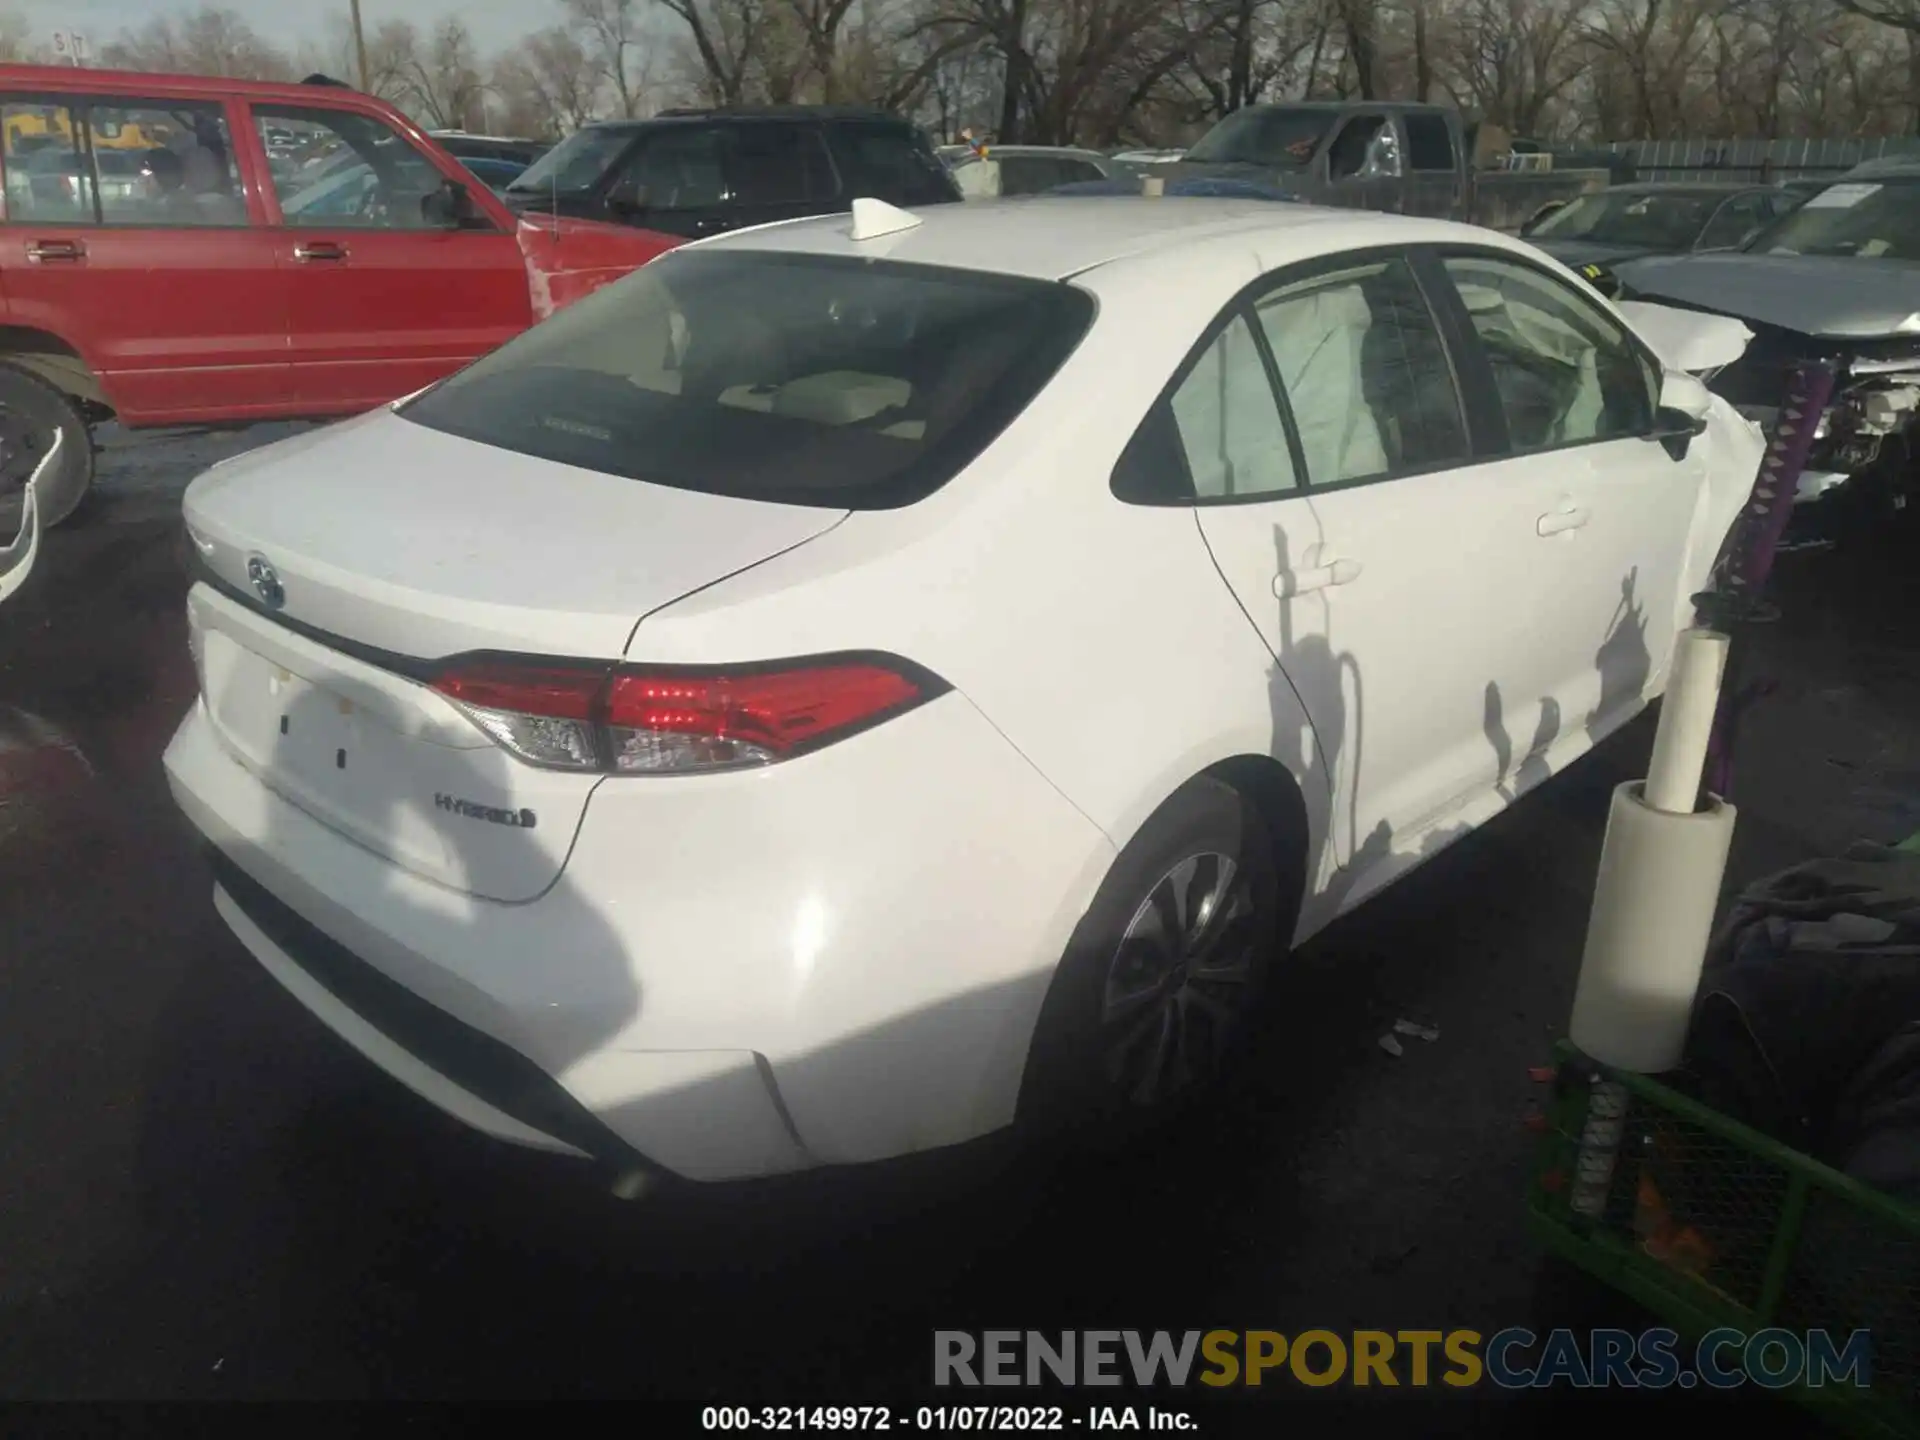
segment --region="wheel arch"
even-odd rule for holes
[[[1297,778],[1272,755],[1240,754],[1218,761],[1200,773],[1202,777],[1215,779],[1235,789],[1253,805],[1270,839],[1280,876],[1283,903],[1289,907],[1284,919],[1289,944],[1310,884],[1309,861],[1312,852],[1313,826],[1307,800]]]
[[[6,363],[28,372],[81,403],[90,419],[103,418],[114,409],[97,374],[76,346],[54,333],[37,327],[9,324],[0,326],[0,363]]]

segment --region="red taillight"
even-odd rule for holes
[[[605,682],[605,670],[519,666],[509,663],[467,665],[438,676],[433,685],[442,693],[466,706],[568,720],[592,721],[594,708]]]
[[[605,670],[492,661],[452,667],[434,680],[435,688],[459,705],[478,727],[519,758],[548,767],[636,774],[676,774],[768,764],[819,747],[911,708],[946,688],[938,679],[888,657],[840,656],[735,670],[640,668]]]

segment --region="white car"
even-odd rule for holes
[[[648,1174],[710,1181],[899,1155],[1010,1125],[1165,1111],[1204,1083],[1232,1051],[1257,983],[1288,949],[1590,747],[1662,689],[1672,641],[1758,468],[1759,434],[1689,375],[1668,370],[1613,306],[1523,242],[1452,223],[1251,200],[1045,198],[902,212],[883,205],[744,231],[674,251],[409,401],[221,463],[190,486],[184,507],[201,574],[188,602],[201,694],[165,757],[174,794],[215,855],[218,910],[261,964],[330,1027],[417,1092],[490,1134]]]

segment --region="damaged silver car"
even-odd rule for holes
[[[1734,252],[1637,259],[1610,266],[1618,295],[1738,317],[1755,335],[1744,356],[1712,377],[1710,387],[1771,433],[1793,371],[1816,361],[1833,366],[1833,381],[1798,488],[1802,501],[1830,495],[1850,512],[1866,514],[1904,508],[1915,490],[1920,450],[1920,183],[1920,158],[1864,165],[1824,188]]]

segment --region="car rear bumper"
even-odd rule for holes
[[[610,781],[595,792],[562,877],[538,899],[511,905],[462,894],[380,858],[283,799],[229,754],[198,704],[170,745],[165,762],[177,803],[216,851],[216,906],[249,951],[308,1009],[373,1062],[453,1116],[503,1140],[701,1180],[740,1178],[891,1155],[972,1138],[1011,1120],[1032,1027],[1053,968],[1112,854],[1111,846],[960,697],[952,695],[831,750],[770,772],[679,781]]]

